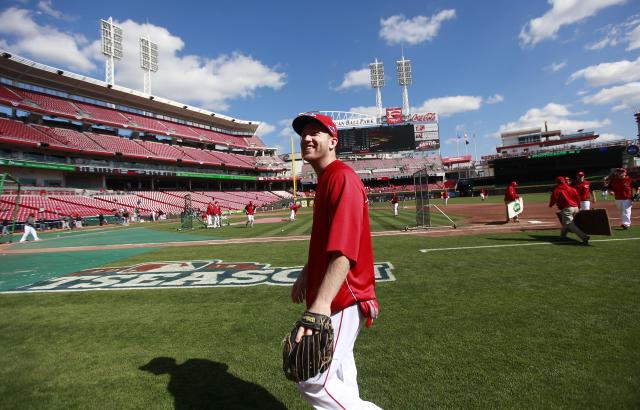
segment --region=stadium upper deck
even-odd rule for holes
[[[186,179],[197,178],[201,181],[212,180],[225,180],[227,185],[215,187],[230,189],[233,181],[243,184],[247,181],[283,181],[285,165],[275,154],[275,149],[266,147],[256,134],[259,122],[241,120],[99,81],[36,63],[0,50],[0,116],[0,167],[35,185],[72,186],[87,188],[121,188],[124,181],[139,183],[132,188],[154,188],[153,181],[143,181],[146,174],[171,179]],[[40,173],[40,178],[24,178],[24,168],[47,170]],[[102,178],[84,177],[84,173],[102,174]],[[178,181],[174,187],[186,186]]]

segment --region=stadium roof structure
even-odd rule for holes
[[[0,76],[17,81],[33,84],[86,97],[131,107],[150,112],[159,113],[189,121],[196,122],[241,133],[249,133],[254,134],[260,124],[260,121],[250,121],[238,119],[160,97],[148,94],[121,86],[109,84],[103,81],[45,65],[13,54],[0,48]]]

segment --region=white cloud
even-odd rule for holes
[[[361,87],[370,87],[370,69],[364,68],[365,69],[351,71],[345,74],[342,83],[335,90],[345,90],[350,88]]]
[[[494,95],[487,98],[485,102],[488,104],[495,104],[504,101],[504,96],[503,96],[499,94],[494,94]]]
[[[477,96],[448,96],[446,97],[434,98],[426,101],[419,107],[413,108],[413,112],[437,112],[440,117],[448,117],[462,112],[473,111],[480,109],[484,98]]]
[[[597,31],[604,31],[605,33],[601,39],[595,42],[586,45],[584,49],[591,50],[600,50],[606,47],[619,45],[628,42],[627,52],[640,47],[640,13],[627,18],[627,20],[621,23],[608,25]]]
[[[61,32],[56,28],[48,26],[40,26],[33,20],[32,11],[16,8],[10,8],[0,13],[0,34],[3,38],[0,41],[3,47],[13,52],[34,58],[42,62],[67,66],[73,70],[90,71],[97,67],[88,56],[87,40],[82,35]]]
[[[634,81],[640,79],[640,57],[634,61],[623,60],[611,63],[604,63],[588,67],[575,72],[571,75],[568,81],[569,83],[579,78],[583,78],[592,86],[600,86],[623,82]]]
[[[520,42],[521,46],[533,46],[542,41],[549,38],[555,38],[561,27],[579,22],[598,13],[602,9],[615,5],[623,4],[627,0],[547,0],[552,8],[542,16],[531,20],[523,27],[519,35]]]
[[[556,72],[560,70],[566,66],[567,62],[566,60],[559,63],[554,63],[556,62],[551,63],[549,66],[545,67],[545,70],[549,71]]]
[[[380,20],[381,28],[379,33],[380,37],[390,45],[406,43],[412,45],[418,44],[426,41],[430,41],[437,36],[439,30],[443,22],[455,18],[457,12],[453,9],[446,9],[430,17],[422,16],[418,16],[408,19],[401,15],[395,15],[388,18]]]
[[[357,107],[353,107],[349,109],[350,112],[362,114],[367,115],[376,116],[377,114],[377,108],[374,106],[361,106]]]
[[[37,7],[40,10],[44,13],[55,18],[59,18],[62,16],[62,12],[59,11],[54,9],[52,5],[52,1],[50,0],[43,0],[38,2]]]
[[[628,47],[625,49],[628,51],[634,50],[640,48],[640,24],[627,34],[627,39],[629,43]]]
[[[182,39],[171,34],[166,28],[150,24],[141,24],[131,20],[116,23],[123,28],[123,58],[116,63],[115,83],[137,90],[143,90],[143,73],[139,66],[139,37],[149,34],[151,40],[159,44],[159,71],[152,74],[152,94],[159,95],[182,102],[186,102],[212,110],[227,110],[231,99],[251,97],[260,88],[280,89],[285,83],[285,74],[266,66],[257,60],[240,52],[220,55],[214,58],[208,58],[195,55],[181,55],[185,45]],[[94,60],[102,60],[99,39],[92,44]]]
[[[597,143],[612,141],[621,140],[625,140],[626,138],[622,136],[616,134],[608,133],[604,133],[599,135],[599,136],[596,140]]]
[[[266,122],[262,122],[259,126],[256,131],[256,134],[261,137],[265,135],[271,134],[272,132],[276,130],[276,127]]]
[[[640,106],[640,82],[633,82],[609,88],[605,88],[593,95],[583,97],[583,102],[587,104],[604,105],[606,104],[617,103],[613,110],[618,111],[626,109],[631,109]]]
[[[572,113],[566,105],[554,103],[550,103],[542,108],[534,108],[530,109],[516,121],[511,122],[501,125],[495,136],[499,137],[500,133],[508,131],[518,130],[532,128],[539,128],[544,129],[545,121],[547,122],[548,129],[553,130],[559,129],[565,132],[571,132],[580,129],[594,129],[609,125],[610,119],[596,120],[583,120],[573,118],[584,113]]]

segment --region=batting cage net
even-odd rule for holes
[[[183,196],[184,202],[183,210],[181,213],[181,224],[178,230],[190,230],[194,229],[194,222],[202,227],[206,227],[206,222],[202,220],[200,212],[192,206],[191,194],[187,194]]]
[[[8,242],[12,242],[12,236],[16,229],[16,222],[18,221],[21,190],[21,186],[18,180],[6,173],[2,173],[0,176],[0,196],[5,195],[9,198],[14,199],[13,201],[9,200],[0,203],[0,243]]]
[[[416,212],[415,217],[416,223],[415,228],[425,228],[423,229],[448,227],[449,228],[456,228],[456,225],[452,219],[434,203],[431,203],[434,193],[432,189],[436,184],[438,178],[435,174],[431,175],[427,169],[423,169],[413,174],[413,179],[415,192],[416,206]]]

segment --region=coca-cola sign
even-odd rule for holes
[[[437,122],[437,113],[431,112],[429,113],[415,113],[411,115],[411,121],[414,122],[424,122],[428,123]]]

